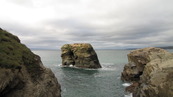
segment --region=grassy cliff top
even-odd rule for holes
[[[4,30],[0,29],[0,67],[8,68],[12,68],[16,66],[18,66],[22,64],[23,64],[22,61],[22,53],[23,51],[27,51],[28,50],[24,47],[25,46],[20,44],[20,39],[19,41],[18,37],[15,36]]]
[[[10,33],[0,28],[0,68],[15,69],[19,68],[23,66],[27,66],[26,67],[28,71],[29,72],[33,72],[37,69],[40,68],[39,63],[38,59],[37,61],[36,58],[37,56],[31,52],[31,50],[27,48],[24,44],[21,44],[19,38],[17,36],[13,35]]]

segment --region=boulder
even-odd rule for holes
[[[74,44],[67,44],[63,45],[61,49],[62,53],[61,55],[62,61],[62,65],[65,66],[73,66],[83,68],[101,68],[101,66],[98,59],[97,55],[91,44],[87,43],[76,43]]]
[[[23,44],[21,44],[19,38],[2,29],[0,29],[0,97],[61,97],[60,91],[61,92],[60,86],[57,80],[57,79],[53,73],[50,69],[44,67],[41,61],[39,56],[32,53],[30,49],[29,49]]]
[[[139,83],[136,85],[133,84],[125,89],[131,92],[132,92],[134,97],[173,97],[173,54],[168,52],[165,50],[158,48],[150,47],[148,48],[141,49],[135,50],[129,53],[128,55],[128,59],[129,63],[124,66],[124,70],[123,70],[121,78],[123,81],[127,81],[135,83]]]

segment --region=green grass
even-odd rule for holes
[[[31,52],[32,51],[25,46],[25,45],[20,43],[20,41],[17,36],[15,36],[8,32],[4,30],[0,29],[0,67],[2,68],[15,69],[23,65],[26,66],[26,67],[28,71],[31,75],[31,76],[35,77],[33,76],[39,76],[37,75],[41,73],[38,72],[38,68],[40,68],[38,61],[34,59],[37,57],[37,56]]]

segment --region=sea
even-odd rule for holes
[[[84,69],[73,67],[63,67],[61,64],[62,60],[61,59],[61,51],[59,50],[32,50],[34,53],[40,56],[43,63],[45,67],[49,68],[53,71],[59,82],[61,86],[61,93],[62,97],[132,97],[132,94],[125,92],[125,87],[129,86],[132,83],[122,82],[121,79],[121,73],[125,64],[128,63],[127,54],[131,51],[129,50],[96,50],[96,52],[102,68],[98,69]],[[173,48],[167,51],[173,52]]]

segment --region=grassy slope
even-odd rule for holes
[[[20,43],[20,41],[17,36],[15,36],[8,32],[2,29],[0,29],[0,66],[1,68],[14,69],[18,69],[22,67],[22,65],[26,66],[27,70],[31,75],[32,77],[36,77],[36,75],[39,76],[39,74],[42,74],[38,71],[40,68],[38,60],[34,59],[36,58],[36,55],[31,52],[30,49],[29,49],[24,45]]]

